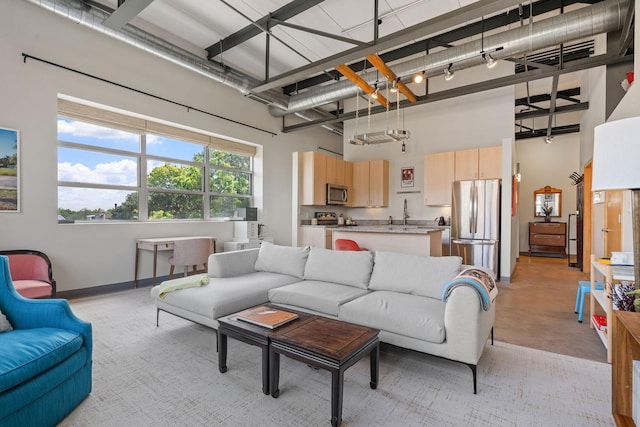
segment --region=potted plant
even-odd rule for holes
[[[551,207],[548,203],[546,201],[542,207],[542,212],[543,212],[545,216],[544,221],[546,222],[550,222],[550,216],[553,211],[553,207]]]

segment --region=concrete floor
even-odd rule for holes
[[[497,300],[494,334],[495,340],[523,346],[606,363],[606,349],[589,323],[589,293],[585,299],[585,310],[583,323],[579,323],[574,312],[578,280],[588,280],[588,268],[583,272],[568,266],[567,259],[523,256],[521,254],[510,283],[498,283],[499,293]],[[599,314],[605,313],[598,309]]]

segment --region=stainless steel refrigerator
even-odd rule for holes
[[[453,184],[451,242],[452,255],[462,256],[464,264],[486,267],[493,271],[495,279],[499,278],[500,205],[501,183],[499,179],[479,180],[457,181]]]

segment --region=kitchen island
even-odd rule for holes
[[[405,253],[426,256],[442,256],[442,229],[435,227],[407,225],[377,225],[373,226],[349,226],[332,228],[332,241],[334,244],[336,239],[348,239],[356,241],[360,247],[373,251],[378,250]]]

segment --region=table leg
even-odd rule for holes
[[[270,367],[269,360],[269,345],[265,346],[262,346],[262,382],[263,392],[266,396],[270,394],[269,383],[269,374],[270,376],[269,367]]]
[[[219,345],[218,353],[219,371],[224,374],[227,370],[227,335],[226,335],[218,330],[218,347]]]
[[[273,398],[277,398],[279,395],[279,389],[278,391],[279,383],[279,375],[280,359],[280,355],[274,351],[274,349],[270,347],[269,354],[269,379],[270,393]]]
[[[156,278],[157,264],[157,259],[158,249],[157,244],[154,244],[154,250],[153,269],[153,283],[155,286],[156,282]]]
[[[379,360],[380,344],[378,343],[372,350],[370,354],[370,368],[371,376],[370,389],[377,389],[379,370]]]
[[[136,242],[135,262],[134,282],[134,287],[138,288],[137,287],[138,283],[137,279],[138,277],[138,272],[139,252],[139,244],[140,243]]]
[[[331,424],[333,427],[337,427],[341,422],[343,395],[344,370],[338,369],[332,372],[332,380],[331,403],[331,411],[332,413]]]

